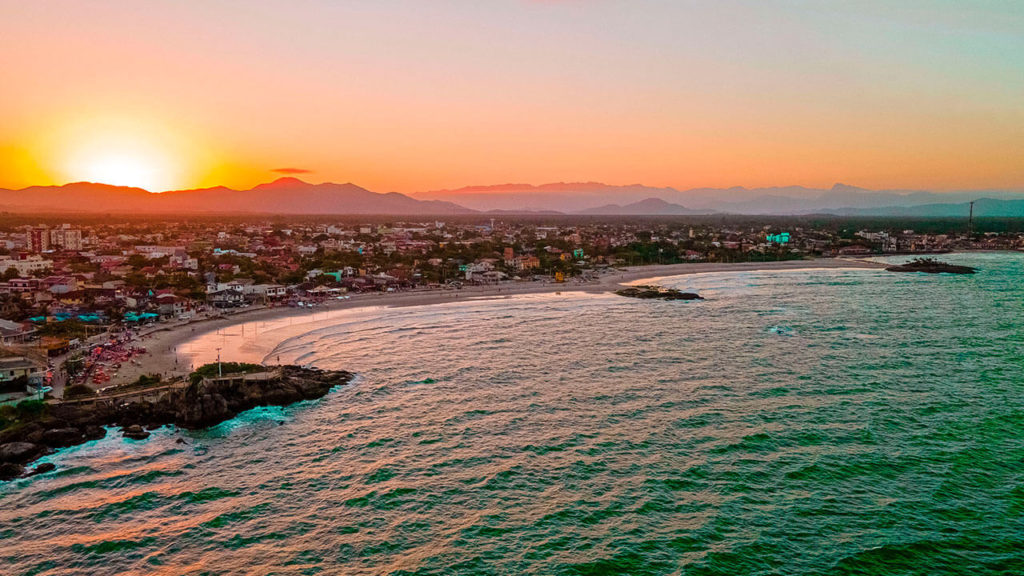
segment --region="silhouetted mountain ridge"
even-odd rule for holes
[[[1023,216],[1024,191],[968,191],[937,193],[926,191],[891,190],[875,191],[838,182],[827,190],[799,186],[756,188],[698,188],[684,191],[638,185],[611,185],[594,182],[477,186],[408,195],[395,192],[377,193],[348,182],[312,184],[288,175],[243,191],[222,186],[152,193],[142,189],[84,182],[55,186],[34,186],[19,190],[0,190],[0,210],[9,212],[164,213],[221,213],[439,215],[483,213],[500,214],[681,215],[720,213],[777,215],[798,214],[961,216],[966,213],[966,203],[980,198],[975,210],[978,216]]]
[[[239,190],[223,187],[150,193],[142,189],[90,183],[75,183],[62,186],[31,187],[21,190],[0,190],[0,209],[11,212],[62,212],[159,213],[220,213],[337,214],[447,215],[473,213],[474,211],[449,202],[428,200],[417,200],[398,193],[379,194],[350,183],[342,184],[329,183],[310,184],[295,178],[286,177],[246,190]]]
[[[711,212],[707,210],[693,210],[681,205],[667,202],[659,198],[648,198],[637,202],[625,205],[611,204],[584,210],[577,213],[583,215],[684,215],[707,214]]]
[[[667,187],[659,188],[635,184],[620,186],[591,182],[563,183],[541,185],[513,184],[490,186],[472,186],[457,189],[415,193],[411,196],[421,199],[446,200],[480,211],[499,210],[558,211],[568,213],[586,213],[592,210],[608,213],[617,205],[624,210],[626,206],[652,198],[685,207],[693,213],[722,212],[726,213],[771,215],[827,213],[850,210],[964,202],[983,197],[990,197],[1002,200],[1024,199],[1024,190],[935,192],[916,190],[872,190],[843,183],[837,183],[826,189],[796,186],[749,188],[738,186],[726,188],[698,188],[683,190]]]

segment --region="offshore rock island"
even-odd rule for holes
[[[696,293],[687,292],[683,292],[676,289],[667,289],[656,286],[639,285],[617,290],[615,294],[625,297],[641,299],[678,300],[703,300],[703,297]]]
[[[188,380],[111,396],[94,396],[51,404],[32,402],[21,404],[11,418],[0,424],[0,481],[13,479],[26,474],[25,465],[55,450],[103,438],[109,425],[121,427],[126,438],[143,439],[149,436],[148,431],[168,424],[189,430],[209,427],[231,419],[243,411],[262,406],[282,406],[323,397],[333,388],[350,382],[353,374],[343,371],[325,371],[288,365],[268,369],[253,365],[239,365],[242,371],[218,377],[216,365],[208,365],[201,368]],[[44,464],[36,468],[35,474],[53,470],[53,465]]]
[[[943,273],[956,274],[972,274],[976,273],[977,269],[969,266],[955,265],[944,262],[931,258],[918,258],[901,265],[887,267],[886,270],[892,272],[917,272],[935,274]]]

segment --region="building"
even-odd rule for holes
[[[28,244],[31,251],[38,254],[50,249],[50,237],[49,230],[45,228],[31,228],[28,233]]]
[[[284,285],[270,284],[256,284],[243,287],[243,293],[248,299],[260,301],[273,300],[284,298],[287,294],[287,289]]]
[[[534,269],[540,267],[540,260],[536,256],[528,255],[524,255],[513,258],[509,261],[506,261],[506,265],[516,271],[521,271]]]
[[[241,306],[244,302],[243,292],[230,289],[226,289],[208,293],[207,297],[211,305],[220,308]]]
[[[78,291],[78,281],[72,276],[51,276],[43,280],[43,284],[47,290],[54,294],[66,294]]]
[[[72,251],[81,251],[83,247],[82,231],[66,227],[54,229],[49,231],[49,242],[50,246]]]
[[[160,294],[154,298],[157,308],[158,313],[162,316],[167,317],[177,317],[189,312],[191,308],[187,299],[185,299],[173,294]]]
[[[31,324],[15,322],[4,319],[0,319],[0,343],[6,346],[23,343],[30,339],[35,334],[36,330]]]
[[[15,269],[20,276],[28,276],[38,272],[44,271],[52,268],[53,262],[42,258],[38,256],[29,256],[29,257],[18,259],[6,259],[0,260],[0,273],[4,273],[11,268]]]
[[[31,360],[24,357],[6,357],[0,359],[0,385],[7,383],[11,383],[25,377],[25,383],[30,386],[37,387],[41,386],[45,375],[44,368]]]

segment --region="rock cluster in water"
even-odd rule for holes
[[[615,291],[617,295],[626,297],[644,299],[677,300],[702,300],[703,298],[698,293],[684,292],[674,289],[668,289],[652,286],[634,286]]]
[[[348,383],[353,375],[344,371],[324,371],[284,365],[280,370],[280,375],[265,379],[226,379],[196,382],[167,392],[157,400],[126,403],[120,400],[98,401],[92,404],[61,403],[50,405],[39,418],[0,430],[0,480],[9,480],[26,474],[25,465],[56,449],[75,445],[105,437],[105,426],[120,426],[126,438],[143,439],[149,436],[149,430],[170,424],[186,429],[205,428],[233,418],[241,412],[260,406],[284,406],[298,401],[322,398],[334,387]],[[31,473],[43,473],[53,469],[53,464],[45,463],[36,467]]]
[[[904,264],[887,267],[886,270],[892,272],[918,272],[929,273],[974,274],[977,270],[973,267],[949,264],[932,258],[918,258]]]

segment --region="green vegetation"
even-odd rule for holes
[[[258,364],[231,362],[220,363],[220,372],[225,375],[231,374],[250,373],[262,372],[266,371],[266,367]],[[218,363],[210,363],[199,367],[188,377],[193,384],[200,382],[204,378],[212,378],[218,376]]]
[[[79,375],[85,369],[85,358],[80,354],[66,360],[64,364],[64,368],[68,375],[72,377]]]
[[[129,385],[135,387],[145,387],[154,385],[159,384],[162,380],[161,375],[157,374],[153,374],[145,375],[145,374],[140,376],[137,380]]]
[[[47,412],[47,407],[44,402],[37,400],[27,400],[21,402],[14,406],[6,405],[0,406],[0,430],[15,426],[39,419]]]
[[[97,394],[93,389],[86,385],[82,384],[76,384],[66,388],[64,391],[64,398],[70,399],[75,398],[82,398],[95,396]]]
[[[39,327],[37,331],[40,336],[44,336],[73,339],[74,338],[86,338],[89,334],[89,325],[77,319],[72,318],[61,322],[49,322]],[[92,326],[92,334],[98,333],[98,328]]]

